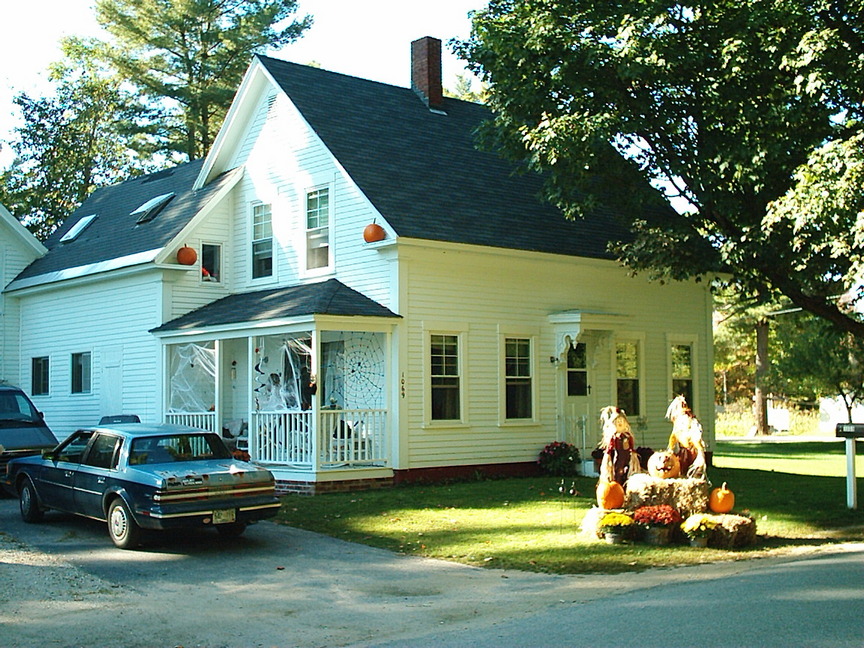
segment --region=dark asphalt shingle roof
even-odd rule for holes
[[[542,181],[537,174],[515,174],[516,165],[475,146],[475,130],[492,115],[486,106],[444,97],[444,116],[430,111],[413,90],[366,80],[267,57],[257,57],[368,198],[399,236],[608,259],[607,244],[610,240],[629,239],[628,231],[607,212],[600,210],[584,221],[568,221],[557,208],[539,199]]]
[[[387,317],[392,318],[399,317],[390,310],[335,279],[330,279],[323,282],[236,294],[218,300],[155,328],[150,332],[162,332],[179,331],[249,322],[258,322],[313,315]]]
[[[137,177],[119,184],[96,189],[44,243],[49,250],[47,255],[35,261],[17,276],[17,280],[122,257],[163,247],[171,241],[216,192],[231,178],[232,172],[223,174],[198,192],[191,190],[204,161],[198,160],[162,171]],[[177,194],[153,219],[145,223],[137,224],[138,217],[130,213],[153,197],[169,193]],[[95,213],[98,217],[73,241],[61,244],[60,239],[82,218]]]
[[[535,174],[515,174],[516,165],[475,147],[474,130],[491,115],[485,106],[445,97],[442,115],[431,112],[412,90],[261,56],[257,57],[398,236],[607,259],[609,241],[630,238],[626,230],[604,209],[581,221],[567,221],[556,208],[540,200],[541,178]],[[191,190],[204,162],[199,160],[97,190],[44,242],[50,253],[29,265],[16,279],[25,279],[158,249],[168,244],[207,202],[238,170],[228,171],[197,191]],[[171,192],[177,194],[153,220],[139,225],[131,212],[151,198]],[[61,243],[60,239],[79,219],[94,213],[98,217],[73,242]]]

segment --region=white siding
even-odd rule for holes
[[[238,153],[229,166],[245,165],[245,174],[234,190],[232,237],[234,243],[231,260],[232,292],[288,285],[334,277],[387,306],[391,306],[394,300],[389,281],[390,264],[362,240],[363,228],[374,220],[383,225],[384,221],[353,183],[284,95],[265,94],[261,99]],[[328,186],[331,200],[331,241],[332,269],[326,274],[305,271],[305,198],[308,190]],[[251,281],[250,205],[255,201],[271,204],[274,235],[274,276],[268,280]]]
[[[138,414],[145,423],[161,421],[161,352],[159,342],[147,331],[159,324],[161,309],[160,282],[151,274],[150,278],[107,280],[22,298],[22,329],[28,332],[22,339],[20,368],[29,388],[32,357],[50,357],[50,393],[45,396],[33,396],[34,403],[45,413],[47,423],[58,437],[62,438],[80,426],[96,424],[101,416],[121,413]],[[103,362],[120,351],[121,411],[101,411]],[[90,394],[71,394],[71,353],[91,352],[92,384]]]
[[[29,392],[29,385],[23,383],[23,376],[18,372],[19,360],[18,354],[20,329],[19,320],[19,306],[16,299],[0,293],[0,378],[19,385]],[[37,257],[31,248],[19,243],[18,238],[0,222],[0,289],[6,286],[28,265]]]
[[[619,315],[612,330],[586,338],[594,344],[589,360],[592,373],[592,412],[615,402],[614,336],[638,336],[643,342],[644,413],[648,429],[639,432],[632,421],[638,444],[659,447],[666,444],[671,427],[663,418],[669,400],[668,337],[693,339],[699,376],[694,407],[709,434],[713,427],[710,344],[710,300],[703,285],[689,284],[662,285],[631,277],[615,263],[499,251],[452,246],[400,247],[400,281],[404,282],[400,312],[405,316],[403,366],[407,381],[400,431],[400,468],[523,461],[533,461],[544,444],[560,437],[559,399],[565,366],[551,364],[548,357],[556,355],[556,339],[548,315],[564,311],[578,310]],[[429,422],[423,403],[428,400],[427,335],[428,331],[460,331],[463,341],[463,426]],[[501,333],[517,334],[537,334],[535,356],[537,388],[536,422],[499,425],[500,380],[499,348]],[[590,420],[588,429],[599,435],[598,422]]]

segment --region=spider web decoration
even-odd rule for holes
[[[169,411],[173,413],[180,412],[206,412],[215,401],[216,354],[212,341],[201,345],[193,343],[172,346],[170,360],[171,373],[169,387]]]
[[[326,370],[325,389],[327,398],[336,400],[339,405],[345,408],[360,408],[379,409],[384,407],[385,373],[385,352],[382,334],[354,332],[342,335],[327,343],[332,352],[326,355]]]

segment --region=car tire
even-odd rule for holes
[[[31,523],[35,523],[41,521],[44,513],[39,504],[35,488],[29,478],[25,478],[19,488],[19,505],[21,516],[24,522]]]
[[[235,538],[240,536],[246,531],[247,524],[243,522],[233,522],[235,523],[222,524],[216,525],[216,529],[221,536],[227,538]]]
[[[141,530],[137,523],[134,519],[128,507],[122,498],[117,497],[111,501],[108,507],[107,516],[107,521],[109,534],[115,546],[121,549],[128,549],[136,547],[140,544],[141,536]]]

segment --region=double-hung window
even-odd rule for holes
[[[616,372],[617,406],[625,411],[627,415],[636,416],[641,415],[640,401],[639,366],[639,345],[635,340],[616,343]]]
[[[532,390],[532,359],[531,338],[505,338],[505,419],[531,419],[533,415]]]
[[[679,395],[683,395],[692,409],[693,405],[693,369],[692,346],[688,344],[671,344],[671,351],[672,381],[672,397]]]
[[[307,192],[306,201],[306,262],[307,270],[311,270],[328,267],[330,263],[330,200],[328,187]]]
[[[40,395],[49,395],[49,373],[50,365],[48,356],[43,357],[35,357],[31,359],[31,394],[35,396]]]
[[[459,339],[458,335],[432,334],[430,338],[431,398],[431,417],[432,421],[443,420],[459,420],[461,416],[461,408],[460,399],[461,385],[459,351]]]
[[[272,219],[272,205],[263,203],[253,203],[252,208],[252,279],[271,277],[273,273],[273,242]]]
[[[73,353],[71,357],[71,391],[73,394],[90,393],[91,389],[91,356],[90,352],[84,352],[82,353]]]

